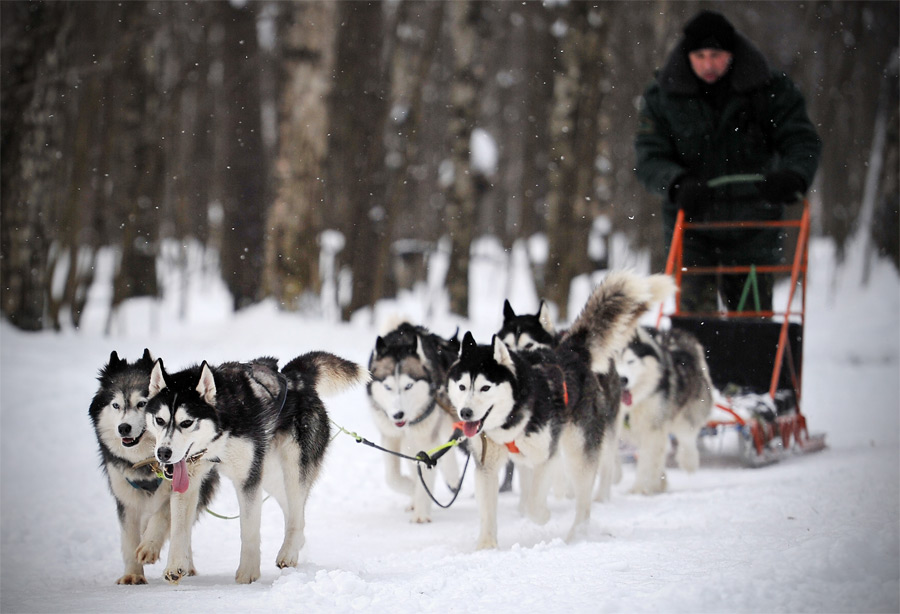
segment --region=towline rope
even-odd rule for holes
[[[450,507],[456,499],[460,491],[471,455],[468,451],[465,464],[459,482],[456,487],[448,486],[455,494],[448,504],[441,504],[431,492],[425,482],[422,472],[422,463],[429,469],[433,469],[437,464],[438,460],[452,448],[459,445],[467,439],[459,429],[455,429],[449,441],[428,451],[421,451],[414,457],[385,448],[376,444],[356,433],[348,430],[329,417],[329,419],[341,433],[347,434],[355,439],[357,443],[361,443],[386,453],[415,462],[417,466],[417,471],[420,481],[426,492],[435,504],[445,509]]]

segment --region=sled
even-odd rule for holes
[[[810,218],[808,201],[803,199],[800,218],[780,221],[686,222],[683,210],[678,212],[666,266],[666,274],[673,275],[679,288],[684,276],[702,274],[730,275],[746,274],[748,278],[738,310],[712,313],[689,313],[681,309],[680,292],[676,295],[674,311],[667,315],[672,327],[684,329],[695,335],[704,347],[712,381],[716,389],[714,414],[700,433],[701,454],[736,456],[748,466],[757,467],[777,462],[789,456],[823,450],[825,446],[825,434],[810,434],[805,416],[801,410],[802,392],[802,355],[805,312]],[[686,267],[683,262],[683,236],[693,230],[722,231],[749,228],[781,228],[787,236],[797,235],[792,264],[765,266],[754,265],[705,267]],[[744,300],[754,288],[756,273],[790,274],[790,289],[786,307],[779,311],[762,311],[757,302],[755,310],[743,310]],[[665,311],[661,306],[656,327],[661,324]],[[799,290],[799,308],[794,307],[795,294]]]

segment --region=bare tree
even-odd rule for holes
[[[487,23],[480,14],[485,5],[476,1],[468,0],[451,3],[449,7],[454,54],[454,74],[450,95],[452,114],[449,126],[451,143],[452,178],[449,185],[445,221],[451,244],[450,264],[446,281],[452,311],[464,316],[468,315],[468,277],[471,245],[474,235],[476,188],[470,164],[470,140],[476,121],[477,98],[485,75],[482,62],[484,41],[488,39]]]
[[[266,288],[285,308],[299,308],[305,295],[319,293],[321,288],[318,238],[324,227],[326,201],[323,181],[326,165],[328,122],[327,100],[330,92],[334,56],[336,5],[328,2],[280,4],[278,39],[278,54],[282,57],[284,80],[279,101],[279,147],[274,174],[276,196],[270,210],[267,224],[269,231],[266,247]]]
[[[240,6],[218,2],[215,6],[215,27],[218,31],[213,52],[219,63],[217,70],[222,76],[218,84],[216,106],[216,170],[219,188],[217,199],[222,204],[224,215],[221,261],[223,277],[232,295],[235,308],[241,308],[261,299],[264,258],[265,224],[269,200],[269,173],[262,136],[260,85],[260,57],[256,25],[258,6],[252,3]]]
[[[388,112],[387,103],[390,86],[383,56],[383,5],[375,2],[344,2],[338,4],[338,21],[341,25],[338,34],[333,87],[329,99],[329,129],[326,201],[329,211],[336,214],[350,247],[345,256],[352,275],[352,295],[344,310],[344,317],[361,307],[371,305],[380,297],[386,275],[386,259],[376,260],[386,235],[387,221],[384,162],[385,155],[384,128]]]
[[[573,3],[566,7],[567,32],[561,39],[562,70],[555,76],[555,104],[552,127],[554,149],[552,162],[549,235],[550,247],[547,267],[546,290],[547,298],[556,303],[562,314],[567,314],[569,283],[575,276],[589,272],[591,268],[587,251],[587,239],[596,210],[595,178],[599,139],[599,113],[602,103],[600,80],[603,74],[602,45],[609,19],[604,8],[586,3]]]
[[[14,325],[27,330],[36,330],[43,326],[50,227],[44,213],[48,202],[52,202],[54,151],[60,144],[61,126],[53,120],[61,110],[61,63],[65,55],[65,33],[74,25],[64,6],[14,3],[4,6],[2,24],[2,63],[4,67],[2,128],[3,141],[2,174],[2,222],[1,259],[3,311]]]

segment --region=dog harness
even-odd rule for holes
[[[517,446],[514,440],[513,441],[507,442],[504,445],[510,453],[515,454],[521,454],[520,450]],[[562,383],[562,390],[563,398],[565,406],[568,406],[569,400],[568,396],[567,387],[565,380],[563,378]]]

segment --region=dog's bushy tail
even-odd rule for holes
[[[290,361],[281,371],[292,381],[298,380],[311,387],[321,396],[330,396],[341,392],[352,386],[367,383],[370,378],[369,371],[358,364],[327,352],[321,351],[314,351],[299,356]]]
[[[671,276],[661,274],[645,276],[626,271],[617,271],[609,274],[601,284],[595,288],[582,311],[561,340],[580,338],[587,346],[591,354],[592,370],[599,373],[606,373],[610,360],[629,343],[640,319],[652,306],[674,294],[676,286]]]

